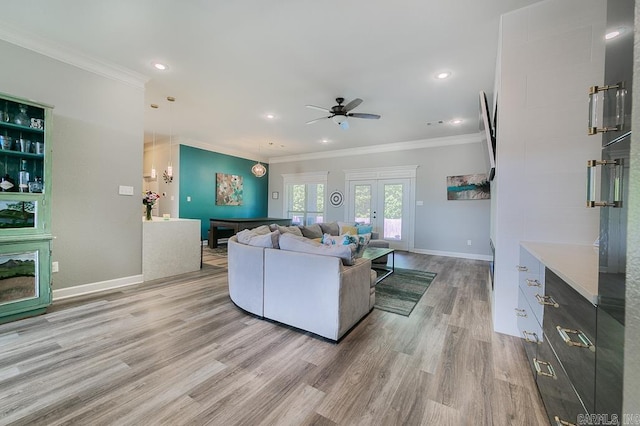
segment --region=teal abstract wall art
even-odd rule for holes
[[[447,200],[471,200],[490,199],[490,184],[486,174],[469,174],[471,175],[451,176],[447,176]]]

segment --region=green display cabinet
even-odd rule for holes
[[[0,93],[0,323],[43,313],[51,302],[51,263],[50,259],[51,241],[51,139],[52,107],[31,101]]]

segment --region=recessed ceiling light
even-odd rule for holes
[[[460,124],[464,121],[463,120],[458,118],[451,120],[450,123],[455,125]]]
[[[165,64],[157,62],[152,63],[152,64],[155,69],[163,71],[168,69],[168,66]]]
[[[330,140],[326,139],[322,139],[320,142],[323,144],[327,144],[330,143]]]
[[[451,72],[445,71],[441,72],[440,72],[435,75],[436,79],[445,79],[451,76]]]
[[[609,40],[615,38],[619,36],[625,32],[625,29],[623,28],[619,28],[617,29],[606,33],[605,38],[607,40]]]
[[[275,115],[273,114],[266,114],[266,118],[269,119],[274,119],[275,117]]]

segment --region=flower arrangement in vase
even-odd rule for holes
[[[152,191],[146,191],[143,195],[142,203],[146,206],[146,221],[152,221],[152,214],[151,216],[153,206],[154,206],[156,201],[160,198],[160,195]]]

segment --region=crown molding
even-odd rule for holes
[[[62,62],[82,69],[86,71],[127,84],[134,87],[143,89],[149,77],[113,63],[91,56],[53,42],[31,33],[27,33],[12,26],[10,22],[0,21],[0,39],[10,43]]]
[[[260,161],[268,164],[268,158],[258,155],[251,157],[247,156],[247,151],[236,150],[225,147],[203,142],[187,138],[181,137],[176,138],[175,135],[173,145],[180,144],[204,150],[232,156],[253,161]]]
[[[482,142],[479,134],[467,134],[464,135],[436,138],[387,144],[345,149],[304,154],[275,157],[269,158],[269,164],[281,163],[341,157],[350,156],[360,156],[364,154],[369,154],[391,152],[456,145]]]

